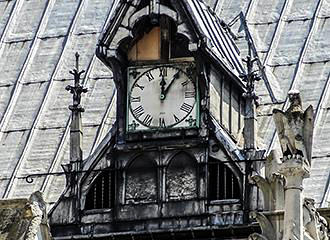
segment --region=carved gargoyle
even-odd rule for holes
[[[273,110],[273,116],[275,123],[284,159],[289,158],[295,157],[300,159],[304,159],[310,166],[311,162],[312,148],[313,126],[314,122],[313,117],[313,108],[311,105],[303,112],[302,107],[299,91],[295,90],[291,90],[288,94],[289,95],[290,105],[286,112],[276,109]]]
[[[305,234],[308,234],[309,237],[315,240],[328,240],[327,222],[317,211],[315,206],[315,202],[314,200],[309,198],[305,198],[304,201],[303,209],[304,213],[304,220]]]
[[[258,212],[251,212],[250,215],[251,218],[255,218],[258,222],[262,231],[262,234],[254,233],[250,235],[249,234],[248,240],[275,240],[277,235],[275,231],[274,227],[270,220],[262,213]]]

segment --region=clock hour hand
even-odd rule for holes
[[[178,72],[174,74],[173,79],[172,77],[171,81],[167,87],[164,91],[163,93],[164,95],[164,100],[166,96],[166,95],[168,92],[171,86],[176,79],[179,78],[179,70]]]

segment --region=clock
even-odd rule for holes
[[[197,116],[199,107],[197,83],[195,80],[195,64],[191,63],[186,63],[162,65],[157,65],[141,67],[133,67],[129,68],[128,73],[127,106],[127,132],[146,130],[166,129],[177,128],[189,128],[198,127],[199,121]]]

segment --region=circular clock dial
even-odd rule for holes
[[[196,99],[196,89],[194,83],[184,70],[173,66],[163,66],[151,69],[141,74],[131,87],[129,95],[129,104],[130,110],[135,119],[141,124],[149,128],[165,128],[172,127],[181,122],[190,115],[194,107]]]

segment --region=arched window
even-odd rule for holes
[[[208,167],[209,171],[209,199],[212,200],[235,199],[240,199],[240,190],[239,183],[237,177],[233,173],[230,168],[229,168],[224,164],[222,162],[211,159],[210,158]]]
[[[151,160],[143,158],[144,157],[139,157],[132,162],[129,166],[126,172],[126,188],[125,197],[126,203],[139,203],[156,201],[157,197],[157,168],[155,162]]]
[[[166,187],[166,192],[168,200],[177,200],[192,199],[197,197],[197,164],[196,160],[191,157],[185,153],[179,153],[172,159],[169,165],[167,170]]]
[[[99,209],[112,208],[114,204],[114,174],[110,174],[112,173],[106,169],[105,171],[99,174],[93,183],[87,194],[86,199],[86,203],[85,208],[86,210],[95,209]]]

